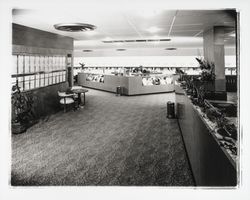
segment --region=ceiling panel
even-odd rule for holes
[[[161,10],[163,11],[160,11],[156,14],[152,16],[144,16],[140,15],[140,11],[139,13],[131,13],[130,11],[129,15],[126,15],[125,13],[126,18],[132,23],[139,29],[146,29],[152,26],[155,26],[163,28],[166,27],[170,26],[173,18],[176,12],[175,10],[173,11]]]

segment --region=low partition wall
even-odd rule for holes
[[[169,92],[173,92],[174,90],[174,83],[170,84],[160,85],[143,85],[142,83],[142,79],[144,79],[140,76],[136,76],[134,77],[127,77],[128,81],[128,95],[146,94],[156,93]]]
[[[200,114],[186,94],[184,90],[179,86],[175,84],[177,118],[178,118],[179,125],[182,133],[186,149],[192,170],[197,186],[236,186],[237,182],[237,170],[236,163],[219,144],[217,139],[208,126],[204,120],[202,115]]]
[[[78,73],[78,84],[87,87],[112,92],[116,92],[116,88],[119,86],[122,87],[122,93],[125,95],[132,95],[149,94],[154,93],[173,92],[174,90],[174,82],[176,78],[177,77],[173,76],[173,80],[171,84],[159,85],[143,85],[142,78],[141,76],[126,76],[104,75],[96,75],[98,76],[94,80],[89,80],[88,76],[92,74],[82,73]]]

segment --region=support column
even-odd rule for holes
[[[203,38],[204,58],[211,63],[214,63],[215,67],[214,72],[215,70],[215,89],[214,87],[215,92],[219,92],[227,94],[226,93],[226,89],[225,68],[225,63],[224,42],[224,27],[217,26],[219,27],[213,27],[205,32],[204,31]]]
[[[66,61],[67,69],[67,78],[69,85],[69,87],[72,87],[74,85],[73,76],[73,58],[72,54],[68,54],[67,57]]]

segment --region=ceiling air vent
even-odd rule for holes
[[[54,25],[55,29],[63,31],[74,32],[86,31],[90,31],[96,29],[96,26],[90,24],[78,23],[63,23],[59,24],[56,24]]]
[[[137,40],[106,40],[101,42],[106,43],[125,43],[140,42],[162,42],[171,41],[171,39],[139,39]]]
[[[92,52],[94,50],[83,50],[83,52]]]

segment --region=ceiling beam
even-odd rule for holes
[[[168,37],[170,37],[170,36],[172,29],[173,26],[178,12],[178,9],[175,13],[175,14],[171,23],[170,28],[168,33]]]
[[[128,17],[124,14],[123,15],[127,22],[133,30],[137,33],[139,37],[143,38],[142,34],[140,33],[136,27]]]
[[[203,30],[200,31],[193,36],[194,37],[196,37],[202,33],[203,33]]]

